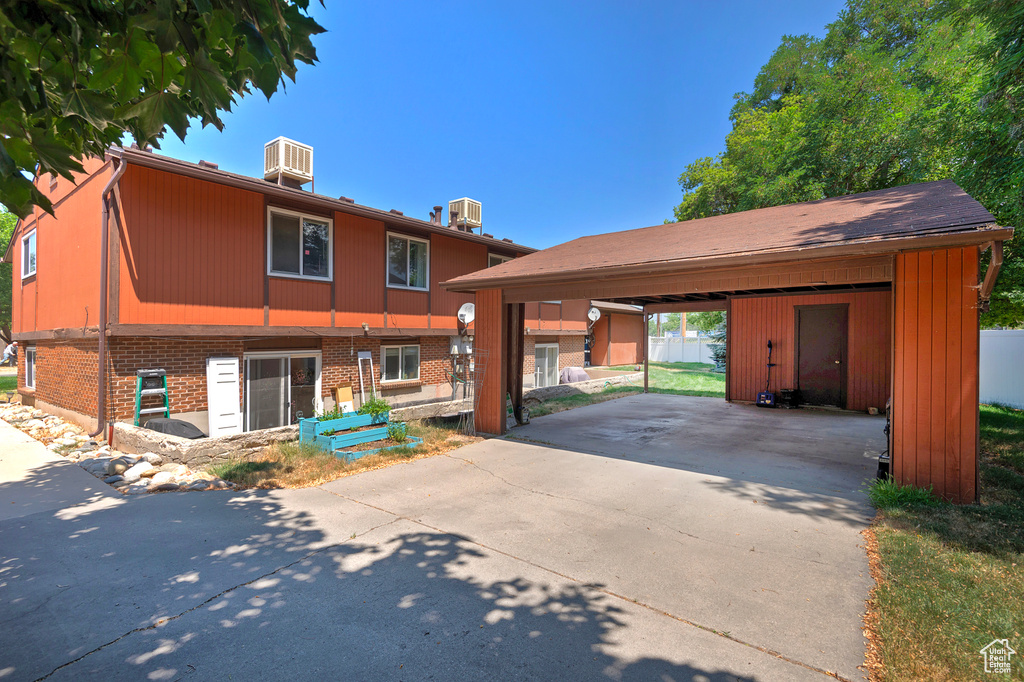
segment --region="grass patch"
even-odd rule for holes
[[[934,495],[931,488],[924,489],[909,485],[902,485],[892,480],[874,480],[868,490],[869,497],[874,506],[880,509],[889,509],[901,507],[930,506],[937,506],[942,503],[941,499]]]
[[[544,401],[539,404],[529,406],[531,418],[543,416],[580,407],[599,403],[631,395],[635,395],[642,392],[642,387],[624,386],[611,386],[598,393],[572,395],[553,398]]]
[[[702,363],[657,363],[650,363],[649,372],[649,392],[654,393],[724,398],[725,375],[712,372],[715,365]],[[636,394],[643,392],[642,380],[635,385],[606,386],[603,391],[591,394],[581,394],[552,398],[529,406],[531,417],[538,417]],[[616,366],[608,369],[624,371],[634,371],[636,366]]]
[[[16,375],[5,375],[0,377],[0,391],[16,391],[18,379]]]
[[[423,443],[416,447],[402,447],[380,453],[365,456],[350,462],[338,457],[311,444],[295,441],[275,444],[259,453],[210,467],[209,471],[216,476],[235,483],[242,488],[294,488],[318,485],[345,476],[402,462],[443,453],[481,439],[462,434],[453,428],[424,424],[420,421],[408,422],[408,435],[423,438]]]
[[[938,500],[925,491],[890,484],[873,486],[870,493],[880,512],[873,529],[877,547],[876,578],[880,581],[873,594],[868,620],[873,642],[874,679],[986,680],[994,677],[985,673],[979,650],[994,639],[1009,638],[1011,646],[1020,651],[1024,641],[1024,411],[984,404],[981,409],[981,505],[954,505]],[[1021,654],[1012,658],[1014,679],[1024,677]]]
[[[649,366],[649,392],[680,395],[725,398],[725,373],[713,373],[714,365],[705,363],[674,363],[652,362]],[[634,369],[633,365],[609,368],[612,369]]]

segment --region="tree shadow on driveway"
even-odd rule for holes
[[[91,511],[42,513],[0,523],[0,679],[278,679],[623,679],[720,680],[753,679],[695,665],[695,658],[708,659],[707,650],[682,651],[678,623],[646,617],[642,609],[602,592],[600,585],[582,585],[474,543],[470,538],[427,529],[419,524],[337,498],[325,506],[326,493],[315,489],[296,491],[151,495]],[[720,647],[723,639],[689,628]]]

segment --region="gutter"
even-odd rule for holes
[[[122,159],[114,158],[114,173],[103,189],[101,195],[101,244],[100,267],[100,291],[98,353],[97,412],[97,429],[88,436],[93,438],[103,432],[106,420],[106,375],[107,341],[106,337],[109,272],[109,232],[110,210],[110,194],[125,172],[127,165]]]
[[[992,257],[979,293],[979,308],[981,312],[988,312],[989,308],[990,298],[1000,271],[1003,260],[1003,241],[995,241],[991,243],[992,249]]]

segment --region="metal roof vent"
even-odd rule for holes
[[[279,137],[265,144],[264,154],[265,164],[264,176],[266,180],[271,180],[281,184],[298,187],[313,179],[313,148],[290,139],[283,137]]]
[[[474,231],[474,229],[482,227],[482,208],[480,202],[467,198],[462,198],[449,202],[449,213],[450,217],[454,212],[457,216],[457,224],[452,226],[465,231]]]

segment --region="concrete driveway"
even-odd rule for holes
[[[882,443],[880,419],[803,411],[762,411],[709,399],[649,395],[628,398],[543,418],[513,432],[516,438],[483,442],[450,453],[301,490],[163,494],[79,503],[0,519],[0,680],[15,679],[444,679],[563,679],[772,680],[825,679],[825,671],[858,680],[864,652],[860,620],[870,584],[860,533],[872,515],[861,489]],[[53,474],[43,465],[17,481],[0,482],[0,506],[22,486],[45,487]],[[0,424],[0,447],[6,447],[9,427]]]

